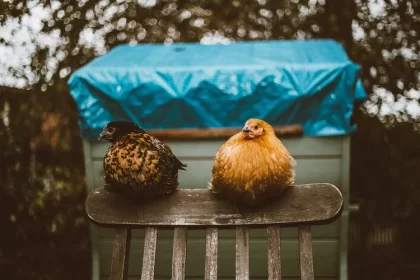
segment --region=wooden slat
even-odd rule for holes
[[[131,229],[127,228],[117,228],[113,246],[112,260],[111,269],[111,275],[110,280],[126,280],[128,272],[128,265],[130,248],[131,238]]]
[[[172,280],[181,280],[185,279],[185,273],[187,250],[186,252],[187,238],[187,227],[175,227],[174,232],[173,246],[172,269]]]
[[[143,259],[142,272],[141,279],[144,280],[153,280],[154,278],[155,260],[156,254],[156,250],[158,231],[156,227],[148,227],[145,231],[145,235],[144,250]]]
[[[242,226],[236,228],[236,280],[245,280],[249,279],[249,228]]]
[[[218,246],[218,228],[214,227],[210,227],[206,229],[206,246],[205,269],[205,279],[208,280],[217,280],[217,274]]]
[[[267,225],[274,224],[295,225],[301,223],[310,222],[314,224],[325,224],[337,218],[340,213],[342,205],[342,195],[336,187],[330,184],[310,184],[292,186],[286,189],[280,198],[267,202],[258,209],[251,211],[244,211],[228,201],[221,199],[207,190],[179,190],[167,197],[144,204],[133,203],[123,197],[106,191],[102,188],[95,190],[89,194],[86,203],[86,210],[90,219],[100,225],[111,227],[118,225],[133,226],[218,226],[231,227],[237,225]]]
[[[340,280],[336,277],[319,277],[315,280]],[[195,277],[188,277],[187,280],[203,280],[203,277],[197,276],[193,276]],[[282,278],[282,280],[300,280],[300,277],[284,277],[286,278]],[[169,277],[160,277],[154,279],[156,280],[171,280],[171,279],[170,275]],[[267,280],[267,277],[252,277],[252,280]],[[224,277],[222,278],[217,279],[219,280],[233,280],[236,278],[234,277]],[[140,277],[133,276],[129,276],[128,280],[140,280]],[[109,277],[105,276],[102,275],[99,279],[100,280],[109,280]]]
[[[335,238],[340,236],[340,229],[341,218],[340,218],[330,224],[317,226],[312,226],[312,238]],[[281,229],[281,238],[298,238],[298,232],[297,227],[285,227]],[[113,238],[115,234],[115,228],[100,228],[94,225],[96,229],[99,229],[99,238]],[[267,230],[264,226],[260,228],[255,228],[251,229],[250,234],[253,238],[267,238]],[[236,234],[235,229],[224,229],[221,231],[219,231],[219,238],[235,238]],[[188,238],[205,238],[206,234],[205,229],[196,229],[198,230],[189,231]],[[159,229],[159,238],[168,238],[173,239],[173,229]],[[145,238],[145,233],[144,229],[133,229],[132,232],[132,238]]]
[[[267,228],[268,250],[268,280],[281,280],[281,249],[280,226],[270,226]]]
[[[202,140],[227,138],[241,131],[242,127],[234,127],[230,128],[213,128],[191,129],[176,129],[154,130],[148,130],[148,133],[162,140]],[[298,125],[289,125],[285,126],[273,126],[274,131],[278,137],[294,137],[301,136],[303,132],[302,126]]]
[[[319,240],[313,239],[313,250],[314,270],[319,276],[328,277],[338,277],[339,257],[339,239],[325,239]],[[250,277],[262,277],[268,280],[267,258],[268,244],[266,238],[254,238],[252,229],[250,229],[249,251],[250,253]],[[188,277],[200,277],[204,279],[204,268],[206,251],[205,238],[190,238],[190,230],[188,233],[186,270]],[[236,238],[220,238],[223,231],[219,229],[218,264],[218,279],[227,278],[235,278]],[[300,277],[299,258],[299,245],[297,239],[287,239],[282,235],[281,251],[282,257],[282,277]],[[172,263],[173,237],[172,239],[161,238],[159,231],[155,270],[155,278],[162,277],[171,277],[172,273],[171,267]],[[129,276],[141,277],[141,266],[137,264],[142,260],[143,254],[144,238],[138,239],[132,238],[130,254]],[[101,251],[101,275],[109,275],[111,266],[112,240],[108,240],[101,239],[100,245]]]
[[[312,238],[324,238],[324,239],[340,237],[340,225],[343,213],[342,213],[340,218],[330,224],[317,226],[312,226]],[[297,227],[285,227],[281,229],[281,238],[298,238],[298,231]],[[113,238],[115,234],[115,228],[107,228],[97,227],[96,225],[92,225],[98,229],[100,239],[106,239]],[[250,236],[253,238],[267,238],[267,230],[264,226],[260,228],[254,228],[250,229]],[[235,238],[236,234],[235,229],[225,229],[221,228],[224,230],[219,230],[218,234],[219,238]],[[205,229],[196,229],[198,230],[189,231],[188,238],[205,238],[206,234]],[[173,229],[165,229],[159,229],[159,238],[168,238],[173,239]],[[139,238],[144,239],[145,235],[145,231],[142,229],[133,229],[132,232],[132,238]]]
[[[307,225],[303,226],[299,226],[298,230],[299,242],[300,257],[301,279],[304,280],[314,280],[313,260],[312,249],[311,227]]]

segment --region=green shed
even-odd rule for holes
[[[102,161],[109,143],[96,140],[104,125],[113,120],[131,120],[169,144],[176,156],[188,165],[188,171],[179,173],[180,188],[206,188],[211,176],[213,158],[219,147],[251,117],[264,119],[276,127],[277,134],[297,161],[296,174],[296,184],[313,183],[332,183],[340,189],[344,198],[344,209],[341,217],[331,225],[313,227],[314,268],[316,279],[347,279],[347,241],[349,217],[349,190],[350,134],[356,127],[349,122],[355,102],[365,98],[365,93],[359,79],[359,67],[350,61],[340,44],[331,40],[313,40],[309,41],[281,41],[236,43],[228,45],[208,45],[192,44],[119,46],[105,55],[94,60],[74,73],[69,80],[70,91],[77,103],[80,115],[79,123],[84,143],[85,166],[88,191],[103,186],[103,170]],[[93,280],[107,279],[110,269],[114,231],[91,225]],[[265,230],[250,230],[250,271],[252,279],[267,279],[267,247]],[[299,260],[296,229],[282,229],[282,269],[285,279],[299,279]],[[187,263],[187,279],[203,279],[205,250],[204,231],[189,232]],[[223,279],[235,279],[235,232],[230,230],[221,230],[219,248],[219,276]],[[155,272],[157,279],[171,279],[172,231],[159,233]],[[129,279],[140,279],[143,244],[143,230],[134,230],[129,268]]]

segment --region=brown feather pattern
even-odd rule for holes
[[[172,193],[178,187],[178,170],[187,167],[179,161],[168,146],[156,138],[142,131],[132,131],[116,139],[109,148],[104,158],[103,166],[105,173],[105,187],[108,191],[118,193],[136,200],[142,200]]]

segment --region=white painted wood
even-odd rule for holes
[[[340,173],[341,159],[297,159],[297,165],[295,169],[296,171],[295,184],[304,184],[318,182],[327,182],[333,184],[337,183],[336,187],[340,188],[340,181],[341,175]]]
[[[297,138],[287,138],[282,140],[283,143],[291,153],[294,156],[337,156],[341,155],[342,147],[341,145],[342,141],[342,137],[301,137]],[[215,140],[213,141],[165,141],[171,148],[175,155],[187,157],[208,157],[213,158],[219,148],[226,140]],[[109,145],[109,143],[105,141],[92,141],[93,146],[92,157],[96,159],[102,159]]]
[[[92,280],[100,280],[100,260],[101,256],[100,251],[99,237],[102,229],[91,223],[90,224],[90,237],[91,241],[92,263]],[[95,186],[95,178],[96,176],[95,169],[93,166],[92,148],[91,143],[87,141],[83,141],[84,161],[85,164],[86,182],[89,191]],[[112,230],[111,236],[113,237],[115,234],[115,230]]]
[[[341,159],[327,159],[297,159],[296,174],[295,184],[304,184],[309,183],[328,182],[340,188],[341,182]],[[213,160],[208,159],[202,160],[181,160],[182,162],[188,165],[187,171],[179,171],[179,176],[180,188],[188,189],[199,188],[207,188],[208,183],[211,179],[211,171],[213,164]],[[95,187],[92,189],[103,187],[104,182],[102,177],[104,173],[102,161],[93,161],[94,173],[94,177]]]
[[[93,171],[94,181],[93,179],[94,184],[91,189],[91,187],[88,188],[93,190],[99,187],[103,187],[104,183],[103,175],[104,176],[103,162],[102,160],[98,161],[99,160],[95,160],[92,165],[93,167]]]
[[[342,194],[343,196],[343,210],[347,210],[348,208],[350,196],[349,194],[350,176],[350,137],[349,135],[344,137],[343,138],[341,148],[342,163],[341,166],[340,172],[341,176],[340,175],[341,180],[338,185],[340,185]]]
[[[339,220],[341,224],[340,225],[340,251],[339,255],[340,261],[340,265],[339,280],[348,280],[348,240],[349,216],[349,212],[350,188],[350,146],[350,136],[348,135],[343,138],[342,145],[342,154],[341,177],[341,185],[343,197],[343,211],[341,216]]]
[[[347,235],[348,237],[349,223],[349,212],[348,210],[344,210],[341,215],[340,219],[337,220],[340,221],[340,233],[339,250],[340,248],[339,257],[339,275],[338,275],[340,280],[347,280],[348,278],[348,240]]]

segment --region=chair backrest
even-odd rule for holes
[[[258,209],[246,211],[238,208],[229,202],[218,198],[206,189],[178,190],[173,195],[140,205],[136,205],[117,195],[109,193],[102,188],[91,191],[86,201],[86,210],[91,221],[100,226],[117,228],[113,248],[111,274],[111,280],[122,280],[127,278],[128,264],[131,236],[131,228],[145,228],[145,238],[141,280],[154,279],[154,271],[158,228],[174,228],[174,233],[172,263],[172,279],[184,279],[185,275],[187,235],[187,229],[206,229],[205,279],[217,279],[218,233],[218,228],[236,228],[236,279],[249,279],[249,228],[267,228],[268,248],[268,279],[281,279],[280,234],[280,227],[298,227],[298,235],[300,254],[301,279],[306,280],[314,279],[312,251],[311,225],[328,224],[340,216],[343,204],[343,199],[340,191],[334,186],[330,184],[308,184],[292,186],[285,190],[283,194],[279,199],[271,201]]]

